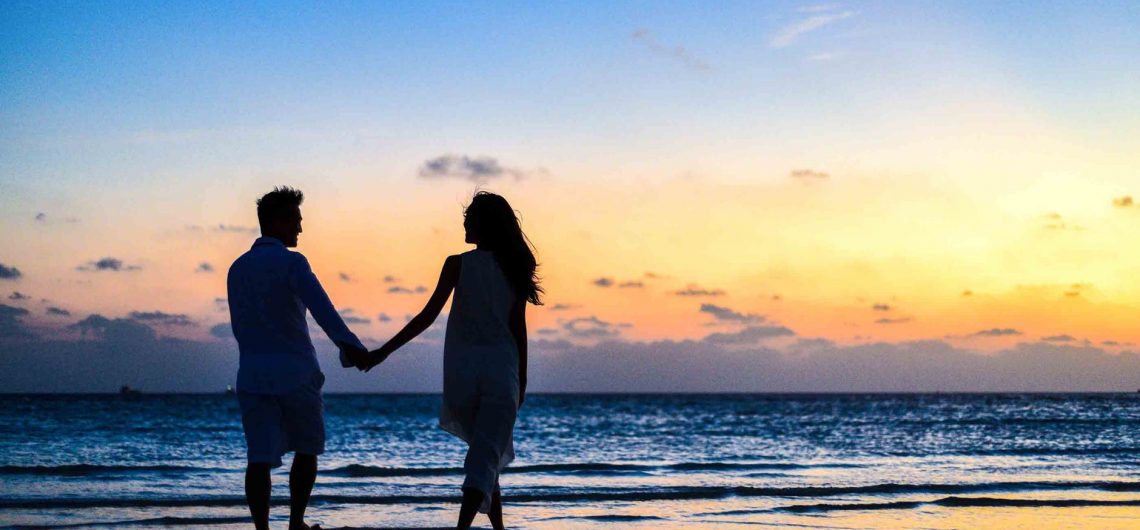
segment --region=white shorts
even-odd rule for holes
[[[281,457],[291,451],[302,454],[317,455],[324,453],[325,432],[321,388],[325,379],[322,373],[316,372],[312,380],[286,395],[254,394],[239,392],[238,397],[247,447],[248,463],[268,463],[274,468],[282,465]]]

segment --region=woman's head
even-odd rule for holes
[[[539,279],[536,273],[537,263],[528,240],[522,230],[514,211],[504,198],[496,194],[484,191],[476,193],[464,212],[465,240],[493,253],[498,264],[517,293],[528,301],[537,305],[541,304],[539,296],[543,291],[538,283]]]

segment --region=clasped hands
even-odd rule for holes
[[[345,343],[338,344],[344,352],[346,357],[352,366],[363,372],[367,372],[377,365],[384,361],[391,354],[382,348],[371,352]]]

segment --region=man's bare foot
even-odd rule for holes
[[[321,525],[317,524],[310,526],[304,523],[300,523],[300,526],[290,525],[290,530],[322,530]]]

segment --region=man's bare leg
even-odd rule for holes
[[[270,465],[265,463],[249,463],[247,467],[245,479],[245,490],[247,502],[256,530],[269,530],[268,519],[269,515],[271,486]]]
[[[290,530],[305,530],[309,528],[304,522],[304,516],[315,481],[317,470],[317,456],[297,453],[294,458],[290,473]]]

